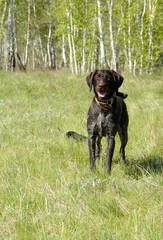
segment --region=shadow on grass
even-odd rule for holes
[[[144,158],[136,160],[132,159],[134,160],[127,161],[127,165],[125,169],[125,173],[137,179],[138,179],[139,176],[153,174],[151,173],[159,174],[163,172],[163,157],[158,156],[148,157],[145,156]]]

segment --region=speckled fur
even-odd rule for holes
[[[91,170],[95,168],[95,164],[96,158],[100,158],[101,146],[101,140],[104,135],[107,140],[107,144],[106,165],[106,171],[109,173],[111,170],[111,166],[112,160],[115,144],[115,138],[117,131],[121,139],[120,156],[120,161],[125,164],[125,147],[127,143],[128,137],[127,131],[128,125],[129,120],[126,105],[124,101],[121,97],[114,97],[114,102],[110,108],[104,108],[98,105],[94,97],[88,112],[87,124],[88,138],[88,142],[90,161],[90,168]],[[95,79],[92,83],[93,87],[95,83]]]

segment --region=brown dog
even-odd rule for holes
[[[101,140],[104,135],[107,140],[106,168],[108,174],[111,170],[111,166],[112,160],[115,144],[115,136],[118,131],[121,140],[120,157],[121,162],[125,163],[125,147],[127,143],[128,136],[127,132],[128,124],[128,115],[126,105],[123,100],[128,95],[118,92],[118,89],[121,85],[123,81],[123,77],[115,71],[111,70],[95,70],[87,76],[86,80],[91,92],[93,86],[94,93],[94,97],[91,105],[88,112],[87,126],[88,136],[88,141],[90,164],[90,169],[95,168],[95,159],[100,157],[101,147]]]

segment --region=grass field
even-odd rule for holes
[[[0,239],[30,239],[93,240],[163,240],[163,233],[161,228],[163,221],[163,190],[162,186],[163,180],[162,174],[163,168],[163,86],[162,77],[157,75],[137,77],[125,76],[125,81],[120,90],[130,94],[126,100],[130,119],[129,130],[129,141],[126,149],[127,167],[122,167],[119,162],[118,155],[120,143],[117,135],[111,175],[107,175],[104,170],[105,160],[105,139],[103,139],[103,150],[101,159],[97,164],[97,170],[93,173],[89,171],[89,163],[87,142],[78,142],[65,138],[65,132],[72,130],[87,136],[86,126],[87,112],[94,93],[90,93],[85,81],[85,75],[73,76],[68,72],[57,72],[13,73],[0,73],[0,200]]]

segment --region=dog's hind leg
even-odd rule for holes
[[[121,145],[119,154],[121,163],[125,164],[126,163],[125,158],[125,148],[128,140],[127,125],[123,124],[118,131],[119,137],[120,135]]]

